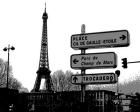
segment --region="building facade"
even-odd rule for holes
[[[115,92],[104,90],[87,90],[85,93],[85,102],[83,103],[81,103],[81,91],[67,91],[51,93],[19,93],[18,91],[2,89],[0,93],[0,112],[25,112],[72,112],[83,111],[83,110],[86,112],[139,112],[140,105],[139,107],[140,102],[136,96],[121,94],[119,94],[119,103],[117,102]],[[5,99],[9,98],[8,99],[8,100]]]
[[[16,93],[16,95],[14,97],[17,99],[15,104],[14,105],[15,109],[21,112],[59,112],[75,112],[84,110],[87,112],[95,112],[96,109],[96,112],[114,112],[114,108],[113,99],[115,95],[115,92],[103,90],[89,90],[85,92],[85,102],[83,103],[81,103],[81,91],[67,91],[52,93]],[[15,102],[15,100],[13,100],[13,102]],[[12,100],[10,101],[12,102]]]

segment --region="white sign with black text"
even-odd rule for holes
[[[112,83],[110,84],[115,83],[118,81],[118,76],[116,74],[112,73],[100,73],[98,74],[90,74],[80,75],[82,74],[78,75],[72,75],[71,80],[72,83],[75,84],[108,84]]]
[[[117,57],[115,53],[113,52],[107,52],[103,53],[97,53],[81,54],[77,54],[71,55],[71,68],[76,69],[83,69],[81,68],[87,69],[106,68],[116,68],[117,66],[116,61],[117,63]]]
[[[104,32],[90,33],[80,34],[76,34],[71,36],[71,47],[76,50],[78,49],[82,49],[97,48],[101,48],[116,47],[122,47],[129,46],[130,42],[129,36],[129,32],[126,30],[120,30],[116,31],[110,31]]]

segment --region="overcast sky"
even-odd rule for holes
[[[40,51],[41,46],[42,28],[43,23],[42,19],[42,15],[44,11],[46,1],[46,8],[48,15],[48,30],[49,62],[51,73],[61,69],[65,72],[66,70],[70,70],[76,73],[77,71],[80,72],[80,70],[75,70],[71,69],[70,64],[70,56],[73,54],[79,54],[81,50],[73,50],[70,46],[70,38],[72,34],[81,34],[81,25],[84,24],[86,25],[86,33],[90,33],[106,31],[123,30],[128,30],[130,34],[130,46],[128,47],[113,48],[99,49],[95,49],[87,50],[86,53],[111,52],[116,52],[118,59],[118,65],[116,69],[95,69],[87,70],[86,73],[96,73],[115,72],[115,70],[121,70],[121,75],[119,78],[120,82],[128,81],[134,78],[135,76],[140,74],[140,63],[136,64],[129,64],[127,69],[122,69],[122,63],[121,58],[127,57],[128,61],[140,61],[140,55],[139,51],[140,45],[140,18],[139,13],[140,9],[138,0],[10,0],[4,0],[0,2],[0,58],[7,60],[7,53],[3,51],[3,48],[8,46],[8,44],[15,47],[16,49],[10,52],[10,64],[13,68],[13,74],[18,80],[22,82],[23,86],[28,88],[30,91],[33,87],[35,82],[36,75],[36,71],[38,70]]]

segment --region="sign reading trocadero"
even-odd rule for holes
[[[77,54],[71,55],[71,68],[76,69],[87,69],[102,68],[116,68],[117,66],[116,61],[117,63],[117,58],[115,53],[113,52],[107,52],[103,53],[97,53],[81,54]]]
[[[72,83],[75,84],[105,84],[116,83],[118,80],[118,78],[116,74],[112,73],[100,73],[98,74],[93,74],[79,75],[72,75],[71,80]]]

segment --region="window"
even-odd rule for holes
[[[103,92],[100,92],[100,99],[103,99]]]
[[[99,92],[97,92],[97,99],[99,99]]]

